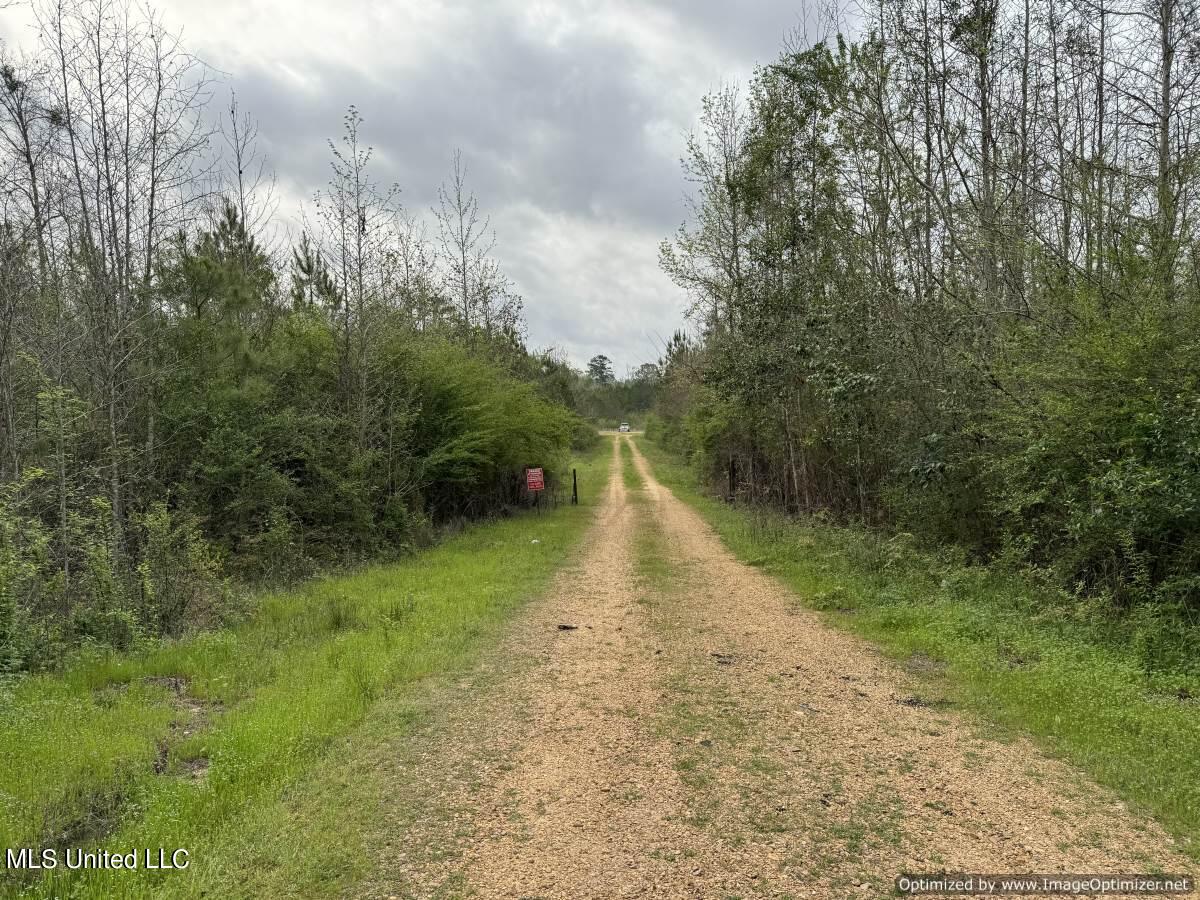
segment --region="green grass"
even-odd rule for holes
[[[780,515],[729,505],[703,494],[690,470],[656,445],[643,440],[639,445],[654,467],[656,477],[702,514],[739,558],[778,577],[807,605],[821,611],[832,624],[868,638],[931,683],[931,692],[950,695],[956,703],[978,714],[995,737],[1024,731],[1157,819],[1176,836],[1184,852],[1200,860],[1200,702],[1200,646],[1191,655],[1191,665],[1148,665],[1147,645],[1156,642],[1156,631],[1130,623],[1101,626],[1068,598],[1020,573],[958,563],[919,549],[906,538],[790,520]]]
[[[633,503],[641,503],[645,499],[643,483],[635,468],[628,438],[618,438],[617,440],[622,479],[627,492],[627,499]]]
[[[9,685],[0,697],[0,847],[183,847],[191,852],[192,866],[186,873],[82,873],[58,869],[38,879],[0,870],[0,893],[85,897],[191,895],[220,870],[236,871],[239,847],[264,847],[260,829],[289,789],[322,765],[331,748],[357,728],[386,700],[392,712],[392,730],[412,717],[395,711],[425,680],[464,668],[528,599],[541,591],[582,535],[603,492],[606,454],[579,462],[582,504],[475,526],[406,561],[314,582],[300,590],[264,596],[254,617],[238,628],[201,634],[134,655],[94,655],[62,673],[26,678]],[[331,846],[339,842],[337,794],[334,790],[322,839]],[[303,851],[319,861],[322,847],[305,847]]]

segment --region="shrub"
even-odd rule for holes
[[[974,455],[987,483],[992,509],[1009,542],[1022,548],[1031,562],[1052,566],[1076,588],[1106,592],[1123,606],[1146,601],[1200,609],[1200,587],[1194,573],[1200,569],[1200,373],[1193,364],[1197,351],[1191,329],[1181,317],[1142,310],[1137,317],[1093,310],[1071,340],[1045,347],[1022,347],[1023,362],[1009,376],[1023,389],[998,402],[981,421],[987,440]]]
[[[213,626],[224,618],[224,602],[229,589],[221,577],[221,566],[214,550],[201,534],[195,519],[186,515],[172,515],[165,502],[158,501],[141,518],[142,555],[136,569],[139,577],[141,622],[152,634],[176,636],[190,626]]]

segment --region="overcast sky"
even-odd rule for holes
[[[289,215],[328,179],[327,137],[338,135],[346,106],[355,103],[364,119],[364,138],[376,148],[379,181],[399,183],[405,207],[427,215],[456,147],[462,148],[471,184],[497,232],[496,254],[525,300],[531,346],[559,346],[580,366],[596,352],[610,355],[619,371],[657,357],[662,343],[682,321],[684,297],[657,268],[657,244],[676,230],[685,215],[679,159],[702,95],[728,81],[746,79],[756,65],[774,58],[785,34],[800,24],[803,0],[474,0],[320,0],[165,0],[156,4],[169,28],[183,32],[185,46],[219,72],[260,126],[260,145],[277,174],[281,212]],[[21,45],[27,15],[12,7],[0,11],[0,37]]]

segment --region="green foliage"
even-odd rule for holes
[[[186,635],[179,640],[143,644],[127,655],[96,647],[79,654],[59,673],[33,675],[0,687],[0,797],[0,845],[55,846],[67,831],[75,835],[73,846],[186,846],[193,852],[190,876],[215,896],[237,895],[282,867],[289,872],[306,854],[276,827],[265,867],[261,855],[234,852],[259,840],[262,818],[293,820],[292,789],[333,755],[337,740],[352,734],[383,698],[410,700],[432,679],[456,677],[521,606],[543,589],[591,522],[600,491],[584,490],[582,504],[470,527],[419,557],[311,582],[299,589],[260,596],[254,615],[229,627]],[[0,874],[0,890],[75,897],[156,896],[163,884],[156,873],[68,872],[60,866],[41,882],[21,882],[18,874]],[[150,526],[167,540],[186,541],[189,528],[158,509]],[[594,488],[603,483],[607,458],[578,459],[582,484]],[[341,823],[320,837],[351,853]],[[197,759],[208,764],[203,779],[188,777],[188,765]]]
[[[145,316],[138,401],[117,412],[125,420],[113,444],[106,411],[47,376],[30,356],[22,373],[54,430],[28,446],[20,479],[3,481],[0,508],[0,670],[40,669],[58,664],[72,644],[130,650],[146,640],[214,627],[245,613],[241,592],[231,582],[293,581],[328,567],[402,554],[429,538],[442,522],[499,514],[524,501],[523,468],[544,466],[554,489],[570,449],[591,447],[595,436],[555,394],[556,367],[527,354],[515,329],[473,332],[468,343],[455,329],[418,328],[407,308],[357,294],[354,319],[318,246],[305,235],[294,254],[290,302],[283,302],[272,261],[247,230],[236,206],[227,201],[211,228],[175,237],[155,262],[157,313]]]
[[[188,627],[210,627],[219,623],[228,606],[225,596],[227,590],[221,582],[221,565],[212,547],[202,535],[195,519],[171,514],[165,502],[159,500],[140,518],[143,552],[137,568],[142,620],[153,634],[176,636]]]
[[[39,595],[47,579],[43,578],[45,550],[48,539],[40,524],[23,510],[23,495],[33,483],[44,477],[45,473],[37,469],[26,470],[21,482],[6,484],[0,492],[0,675],[20,669],[25,663],[30,651],[26,620],[30,609],[40,599]]]
[[[587,453],[592,452],[600,446],[600,436],[595,427],[578,416],[574,416],[571,421],[571,428],[570,447],[573,453]]]
[[[979,416],[984,441],[974,454],[1004,539],[1035,563],[1056,568],[1067,582],[1112,595],[1122,604],[1153,600],[1179,611],[1200,604],[1200,474],[1200,372],[1196,366],[1195,314],[1162,314],[1146,307],[1136,313],[1100,310],[1084,301],[1074,305],[1082,320],[1070,339],[1049,345],[1028,334],[1018,334],[1005,380],[1016,386]]]
[[[1004,6],[954,19],[948,34],[931,37],[918,9],[879,10],[878,30],[854,45],[842,39],[787,52],[755,74],[744,101],[731,89],[707,97],[683,169],[697,188],[692,218],[662,250],[662,268],[691,295],[698,338],[676,335],[659,363],[653,437],[697,466],[707,482],[738,499],[911,532],[930,545],[954,544],[975,560],[1003,559],[1049,573],[1071,594],[1100,596],[1120,612],[1148,603],[1183,627],[1200,613],[1200,358],[1197,281],[1191,271],[1164,276],[1183,247],[1195,258],[1196,234],[1160,209],[1165,196],[1133,198],[1146,182],[1120,154],[1102,164],[1111,196],[1102,202],[1073,180],[1056,187],[1060,197],[1018,201],[1035,178],[1022,159],[956,161],[953,173],[932,148],[957,143],[963,122],[906,84],[929,87],[939,50],[987,66],[1003,31],[1029,12]],[[1180,192],[1198,171],[1179,163]],[[1178,246],[1160,240],[1163,229],[1178,229]]]
[[[589,361],[587,371],[588,377],[598,384],[605,385],[615,382],[615,377],[611,360],[606,356],[601,354],[592,357]]]
[[[479,514],[521,500],[525,466],[542,466],[551,474],[562,473],[571,440],[573,417],[564,407],[543,400],[533,385],[497,373],[494,368],[446,342],[400,349],[409,361],[420,406],[413,422],[412,449],[419,462],[415,474],[427,511],[436,518]]]
[[[658,380],[657,367],[644,365],[630,377],[622,379],[608,378],[601,381],[593,378],[576,377],[571,393],[571,406],[580,415],[600,428],[615,429],[622,421],[637,425],[654,403]]]

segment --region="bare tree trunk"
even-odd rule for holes
[[[1159,34],[1159,82],[1157,137],[1156,215],[1154,249],[1156,277],[1163,300],[1169,303],[1175,298],[1175,242],[1177,218],[1173,176],[1173,165],[1171,140],[1174,108],[1173,88],[1176,34],[1174,26],[1178,0],[1159,0],[1155,9]]]

